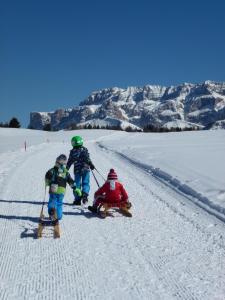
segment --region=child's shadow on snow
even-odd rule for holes
[[[17,200],[10,200],[0,199],[0,202],[5,203],[13,203],[24,204],[28,204],[39,205],[43,204],[43,201],[33,201]]]
[[[21,239],[26,238],[30,238],[37,239],[37,230],[36,228],[34,229],[25,228],[23,232],[21,233],[20,237]]]
[[[34,223],[38,223],[39,222],[39,218],[37,217],[24,216],[8,215],[4,215],[0,214],[0,219],[13,220],[19,220],[30,221]]]
[[[89,219],[93,218],[97,218],[95,217],[97,216],[92,213],[88,211],[84,211],[84,210],[80,208],[76,208],[76,211],[72,212],[66,212],[62,213],[65,215],[76,216],[81,216],[85,217]]]

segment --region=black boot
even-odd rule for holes
[[[87,203],[88,201],[88,194],[84,192],[83,192],[82,196],[82,200],[83,204]]]
[[[81,198],[78,198],[73,201],[73,205],[81,205]]]
[[[98,211],[97,206],[93,206],[95,205],[91,206],[88,206],[88,210],[92,212],[93,213],[97,213]]]
[[[54,220],[55,218],[54,219],[55,212],[55,208],[50,208],[49,213],[49,218],[50,220]]]

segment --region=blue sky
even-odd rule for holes
[[[175,85],[185,82],[201,82],[206,80],[225,81],[225,1],[221,0],[208,1],[198,0],[183,1],[179,0],[135,0],[131,1],[125,0],[84,0],[80,1],[36,0],[0,0],[0,34],[1,38],[0,51],[0,121],[8,121],[12,116],[16,116],[25,128],[29,124],[29,111],[51,111],[61,107],[68,108],[76,105],[94,90],[110,87],[142,86],[146,84]]]

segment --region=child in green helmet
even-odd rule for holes
[[[90,158],[89,153],[87,148],[83,146],[83,141],[82,137],[78,136],[74,136],[71,140],[71,143],[73,148],[70,152],[69,158],[67,164],[68,171],[72,164],[74,165],[74,171],[75,183],[77,188],[82,190],[82,194],[80,195],[76,192],[74,192],[75,199],[74,200],[74,205],[81,205],[81,199],[84,204],[88,201],[88,197],[90,189],[90,169],[94,171],[95,168]]]

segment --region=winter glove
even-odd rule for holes
[[[74,191],[80,198],[82,195],[82,193],[80,189],[75,187],[74,190]]]
[[[95,169],[95,165],[94,167],[93,163],[90,163],[90,169],[93,170]]]

